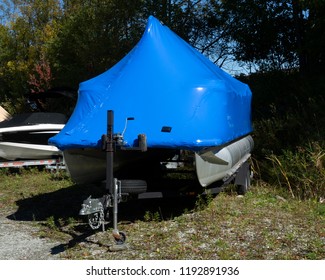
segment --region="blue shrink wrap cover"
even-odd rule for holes
[[[107,110],[114,110],[114,132],[118,133],[124,130],[126,118],[132,117],[124,134],[125,146],[134,147],[139,134],[146,134],[148,148],[166,148],[185,149],[197,151],[207,147],[223,145],[252,132],[251,113],[251,102],[252,94],[248,86],[234,78],[222,70],[155,18],[150,16],[144,33],[140,41],[123,59],[110,69],[100,75],[80,84],[77,104],[71,117],[61,132],[48,141],[62,150],[73,148],[101,148],[101,134],[106,134],[107,124]]]

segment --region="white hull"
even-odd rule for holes
[[[26,159],[46,159],[50,158],[54,156],[61,156],[61,151],[57,147],[49,145],[42,145],[28,144],[8,142],[0,142],[0,157],[7,160]]]
[[[17,126],[0,128],[0,133],[5,133],[12,132],[16,133],[23,132],[27,132],[31,131],[33,134],[40,133],[49,133],[47,134],[54,133],[59,133],[62,129],[64,126],[64,124],[33,124],[35,125],[31,125]]]

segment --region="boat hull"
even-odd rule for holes
[[[62,156],[62,152],[56,147],[51,145],[41,145],[29,144],[9,142],[0,142],[0,157],[7,160],[28,159],[46,159],[59,156]]]
[[[113,165],[114,174],[120,179],[142,179],[153,174],[153,170],[157,170],[157,166],[159,168],[161,162],[175,155],[175,150],[170,149],[151,149],[146,152],[136,151],[131,151],[119,150],[114,153],[114,167]],[[106,158],[106,154],[103,150],[88,148],[90,149],[69,149],[64,151],[63,154],[66,167],[73,181],[78,184],[87,184],[100,182],[106,179],[106,171],[107,165]]]
[[[221,147],[212,147],[195,153],[195,165],[197,178],[201,186],[206,187],[218,181],[225,180],[235,174],[244,163],[249,160],[254,144],[253,138],[249,135],[245,137]],[[151,178],[161,165],[162,162],[171,160],[174,155],[180,152],[174,149],[150,149],[146,152],[118,150],[114,153],[114,167],[113,165],[114,176],[120,179],[144,179]],[[68,149],[63,152],[65,163],[68,171],[73,181],[78,184],[87,184],[100,182],[106,179],[106,172],[107,168],[106,155],[104,151],[97,149],[89,148],[87,149]]]
[[[21,126],[12,127],[0,128],[0,157],[7,160],[28,159],[44,159],[62,155],[62,152],[56,147],[47,143],[48,139],[53,136],[60,132],[64,125],[62,124],[39,124],[35,125],[31,125]]]

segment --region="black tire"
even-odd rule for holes
[[[121,180],[121,192],[124,193],[135,194],[139,194],[143,193],[147,191],[147,185],[146,181],[142,180]]]
[[[125,243],[126,239],[126,235],[125,233],[120,231],[119,233],[120,235],[120,239],[118,239],[114,237],[115,241],[117,245],[121,245]]]
[[[250,168],[248,168],[245,179],[245,183],[243,184],[237,185],[237,194],[240,195],[245,195],[250,187],[251,183],[251,176],[250,178],[251,173]]]

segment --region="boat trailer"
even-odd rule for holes
[[[131,181],[137,185],[137,192],[134,193],[142,194],[146,192],[146,185],[145,181],[139,180],[119,180],[114,177],[113,169],[114,163],[114,154],[116,146],[126,150],[138,150],[143,152],[147,151],[147,142],[145,134],[138,134],[138,146],[131,148],[123,148],[123,134],[127,126],[127,121],[135,118],[127,118],[124,130],[122,134],[113,134],[114,114],[111,109],[107,113],[107,134],[102,135],[102,148],[106,153],[106,181],[105,186],[107,193],[101,198],[91,198],[91,196],[84,200],[79,214],[87,217],[88,223],[92,229],[99,229],[101,226],[103,231],[105,230],[105,217],[109,219],[109,208],[112,208],[113,220],[113,229],[112,233],[116,244],[110,247],[110,251],[118,251],[127,249],[125,244],[126,236],[124,232],[118,230],[118,205],[122,200],[124,195],[128,195],[131,191],[124,191],[127,189],[129,190],[133,188],[127,188],[126,181]],[[196,154],[196,164],[198,177],[202,179],[201,185],[203,186],[207,177],[209,179],[211,174],[204,174],[205,170],[210,170],[218,176],[217,179],[221,179],[221,186],[207,188],[203,194],[209,193],[214,194],[219,193],[224,187],[233,181],[238,188],[237,191],[240,195],[244,194],[249,188],[251,179],[250,160],[251,156],[250,152],[253,147],[253,140],[249,136],[228,146],[222,152],[227,154],[231,157],[239,158],[238,162],[233,165],[225,165],[229,163],[222,160],[222,164],[216,165],[214,164],[216,160],[221,161],[218,153],[212,157],[205,155],[205,161]],[[242,155],[237,151],[244,150],[246,154]],[[212,163],[213,168],[205,168]]]

